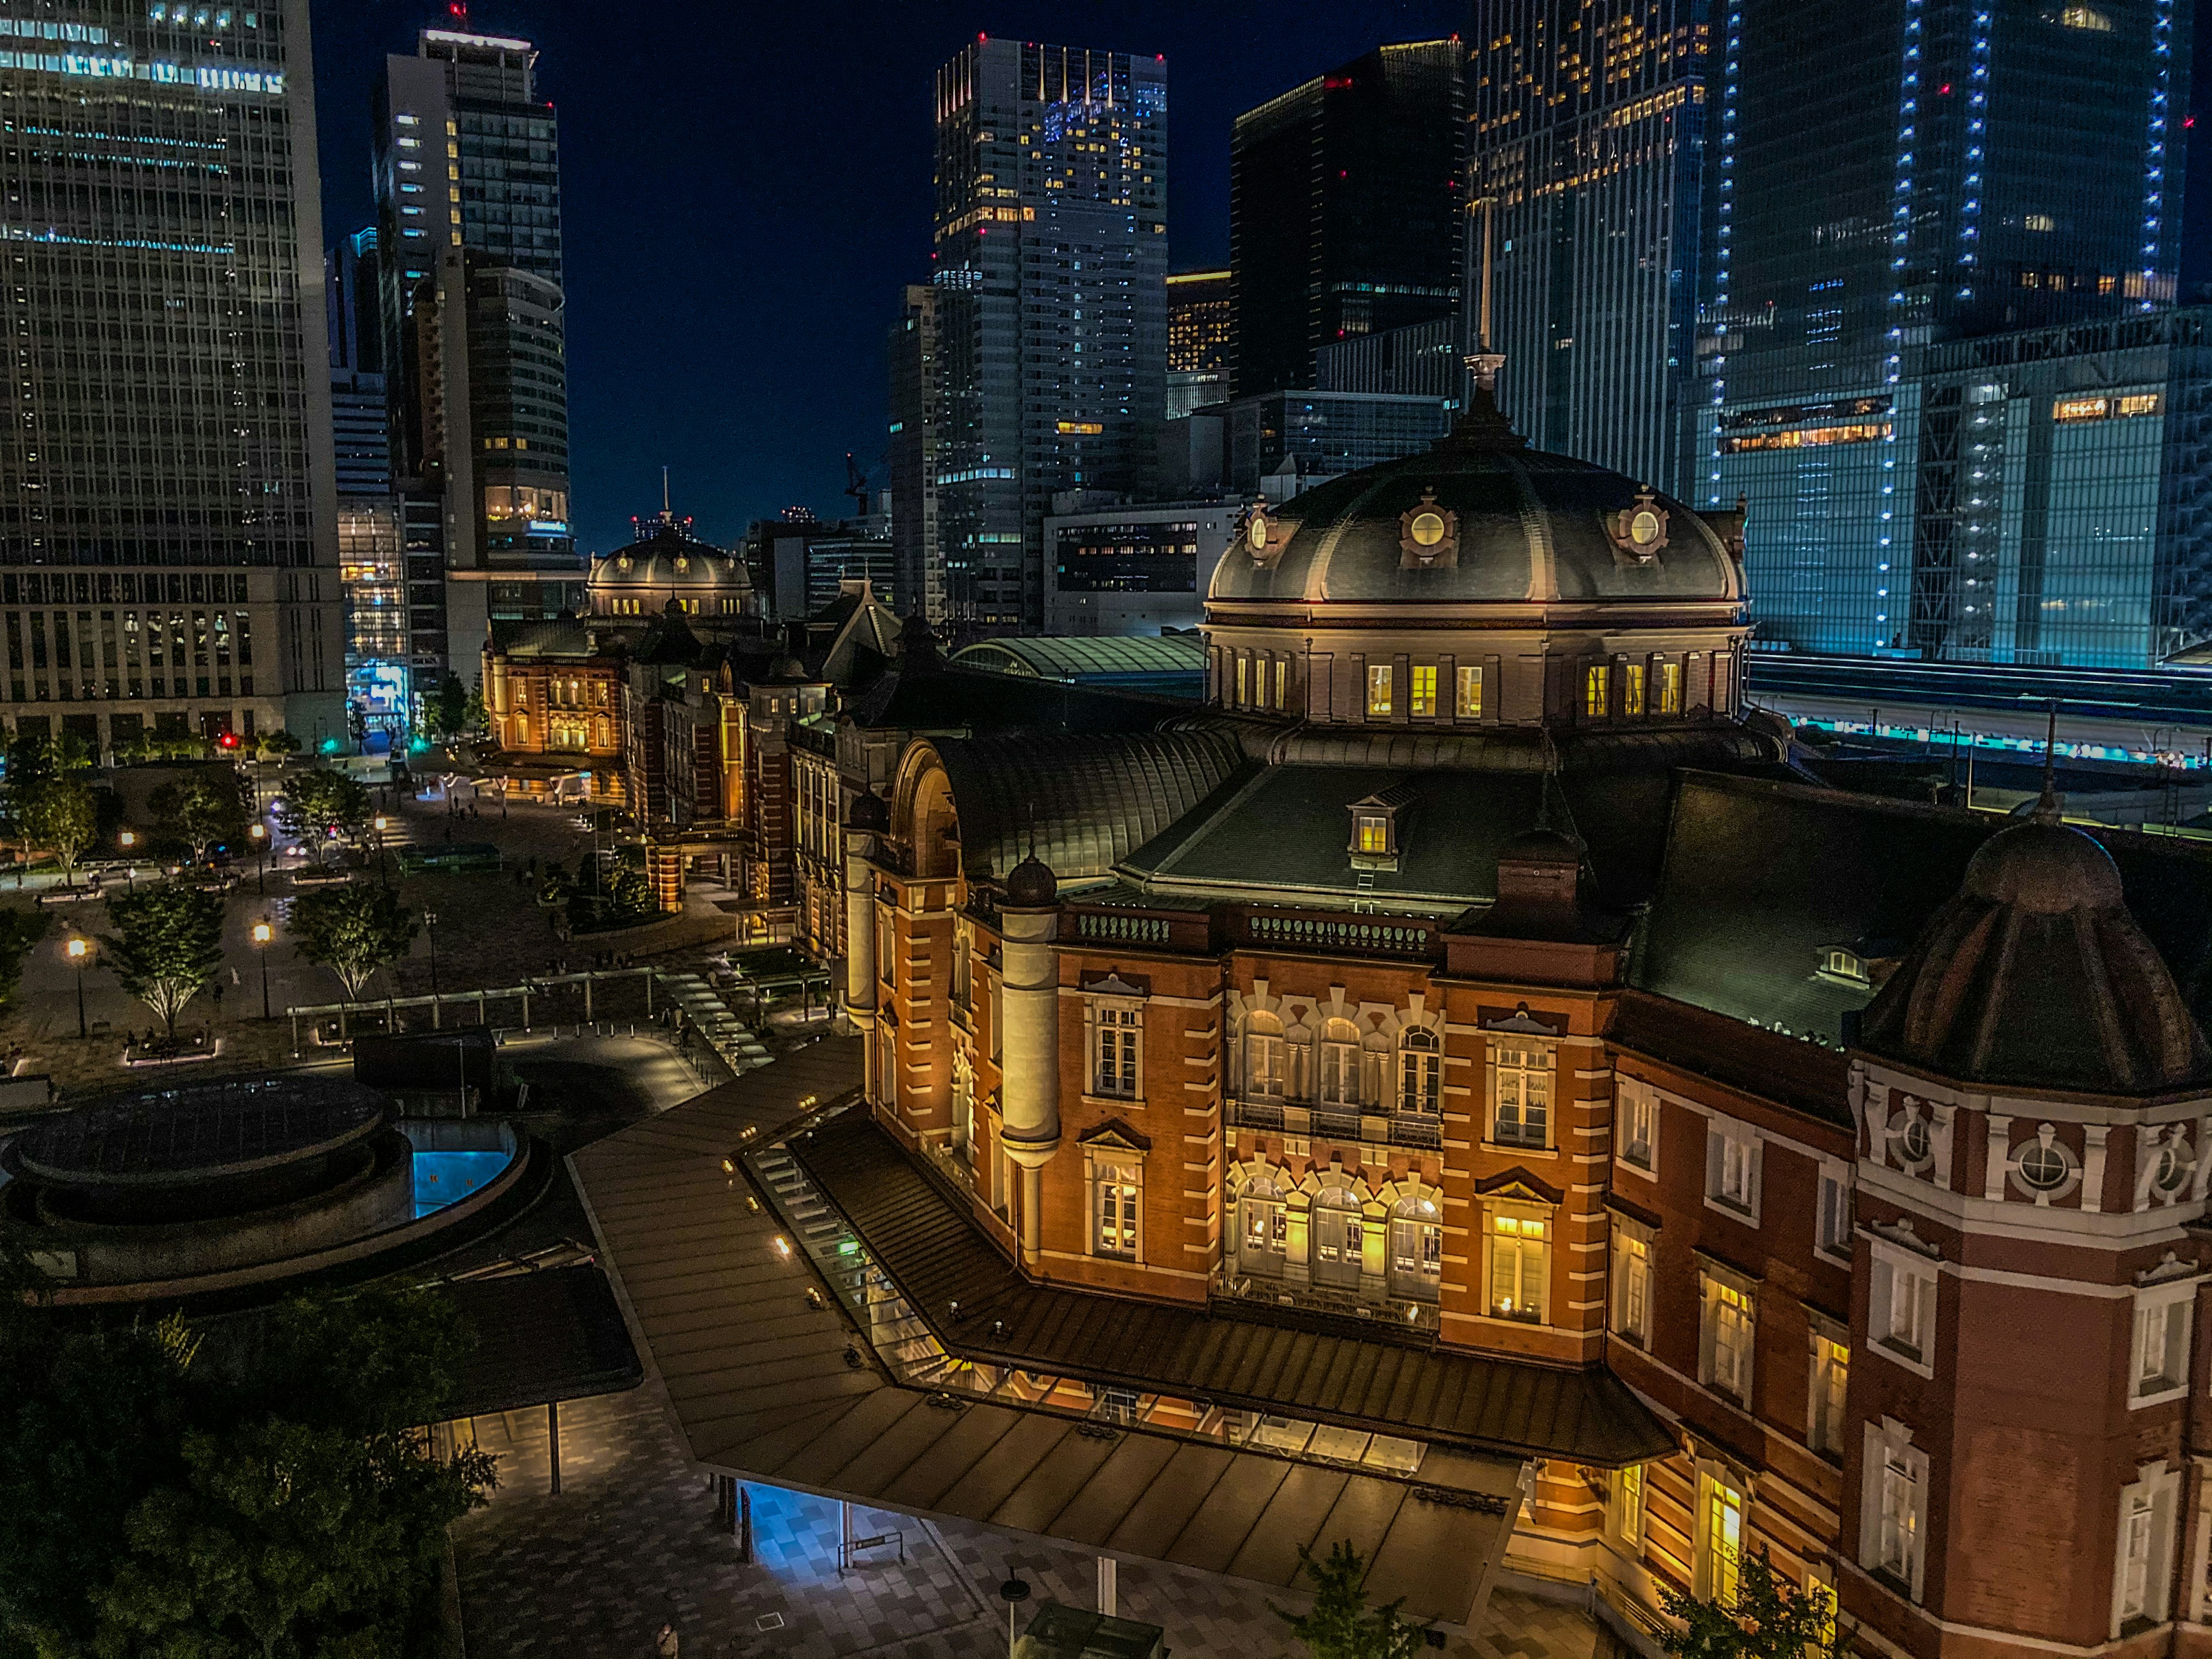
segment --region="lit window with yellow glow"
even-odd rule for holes
[[[1389,665],[1373,665],[1368,670],[1368,713],[1370,717],[1388,717],[1392,711],[1394,670]]]
[[[1411,668],[1410,714],[1417,717],[1433,716],[1436,712],[1437,671],[1434,665],[1415,665]]]
[[[1235,700],[1237,706],[1243,707],[1248,702],[1248,686],[1249,665],[1249,659],[1240,652],[1236,658],[1235,671],[1236,685]]]
[[[1492,1316],[1540,1324],[1544,1322],[1546,1284],[1548,1267],[1548,1222],[1537,1217],[1500,1212],[1493,1214],[1491,1226],[1490,1310]]]
[[[1622,691],[1622,714],[1632,716],[1641,716],[1644,711],[1646,671],[1643,664],[1630,664],[1624,667]]]
[[[1273,664],[1273,707],[1279,711],[1285,707],[1287,675],[1287,659],[1278,657]]]
[[[1663,714],[1679,714],[1681,709],[1681,664],[1675,662],[1662,662],[1658,666],[1657,703],[1656,712]]]
[[[1385,818],[1374,816],[1362,816],[1358,822],[1358,849],[1362,854],[1381,855],[1388,853],[1388,829]]]
[[[1601,717],[1610,713],[1610,670],[1608,665],[1598,665],[1587,668],[1585,680],[1585,715],[1590,717]]]
[[[1483,711],[1483,671],[1481,667],[1462,665],[1456,670],[1456,693],[1455,711],[1457,717],[1463,720],[1480,719]]]

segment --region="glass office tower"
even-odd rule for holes
[[[1234,315],[1231,270],[1218,269],[1176,272],[1166,277],[1167,334],[1166,417],[1171,420],[1183,418],[1198,409],[1226,398]]]
[[[1478,0],[1468,60],[1470,164],[1469,292],[1478,305],[1485,258],[1492,284],[1492,344],[1505,358],[1497,389],[1500,406],[1535,447],[1587,459],[1678,494],[1685,488],[1680,439],[1705,233],[1705,172],[1713,56],[1709,0]]]
[[[1464,142],[1462,46],[1454,40],[1384,46],[1238,116],[1231,135],[1231,258],[1234,319],[1230,386],[1235,398],[1316,385],[1316,351],[1339,340],[1431,320],[1457,312],[1461,289]]]
[[[8,657],[0,716],[11,732],[72,735],[106,750],[155,730],[204,736],[287,728],[309,744],[343,738],[343,628],[339,600],[328,374],[315,350],[325,318],[307,0],[220,12],[134,0],[65,0],[0,22],[0,91],[9,108],[0,157],[8,197],[8,350],[13,368],[0,392],[0,617]]]
[[[2021,569],[1991,570],[1986,469],[1973,459],[2000,405],[2017,414],[2058,391],[1958,374],[1954,343],[2149,313],[2172,302],[2179,245],[2181,112],[2187,99],[2189,11],[2175,0],[2099,0],[2036,8],[1996,8],[1982,0],[1715,0],[1722,62],[1719,124],[1706,198],[1715,226],[1698,346],[1692,465],[1696,500],[1749,502],[1747,569],[1760,644],[1771,648],[1965,660],[2074,660],[2051,641],[2086,636],[2018,629]],[[2086,393],[2111,367],[2083,362],[2063,384]],[[2071,429],[2047,434],[2059,454],[2089,439]],[[2064,333],[2039,337],[2062,356],[2075,349]],[[2156,630],[2132,631],[2146,651]]]
[[[536,87],[537,50],[526,40],[448,29],[424,29],[415,56],[389,56],[374,105],[384,333],[407,575],[411,659],[421,690],[448,669],[467,678],[475,673],[495,586],[538,575],[559,582],[579,573],[570,518],[557,116]]]
[[[1042,522],[1055,495],[1076,489],[1145,493],[1152,465],[1147,425],[1164,409],[1167,142],[1165,62],[1130,54],[986,38],[967,46],[936,75],[935,289],[937,344],[936,523],[945,610],[955,624],[988,630],[1042,625],[1043,592]]]

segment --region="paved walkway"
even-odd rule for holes
[[[1012,1571],[1031,1584],[1034,1598],[1095,1607],[1095,1557],[975,1525],[929,1522],[855,1508],[851,1524],[856,1535],[902,1529],[906,1559],[885,1547],[842,1577],[837,1569],[838,1505],[769,1487],[751,1487],[757,1564],[738,1565],[733,1541],[712,1526],[714,1502],[707,1477],[689,1462],[663,1412],[657,1382],[633,1393],[574,1404],[562,1412],[562,1494],[550,1496],[544,1411],[477,1419],[478,1443],[500,1455],[503,1486],[489,1506],[454,1528],[469,1659],[646,1659],[662,1620],[676,1622],[685,1659],[986,1659],[1003,1650],[1006,1623],[996,1587]],[[1212,1575],[1123,1563],[1118,1572],[1121,1616],[1162,1626],[1176,1659],[1306,1659],[1258,1589]],[[1447,1651],[1456,1659],[1592,1659],[1596,1630],[1581,1615],[1502,1590],[1493,1596],[1488,1630]]]

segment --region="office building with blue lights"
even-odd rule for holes
[[[1054,495],[1071,490],[1146,493],[1165,395],[1168,146],[1166,65],[1158,58],[980,37],[938,71],[935,81],[936,204],[927,359],[908,366],[930,385],[911,387],[905,404],[933,428],[893,449],[894,523],[921,512],[914,459],[928,454],[930,569],[908,591],[956,627],[998,631],[1042,623],[1044,589],[1043,521]],[[909,301],[901,320],[922,319]]]
[[[2188,90],[2190,10],[2174,0],[2106,0],[2002,11],[1982,0],[1790,0],[1761,8],[1720,0],[1717,129],[1708,149],[1710,245],[1687,437],[1691,497],[1710,506],[1747,500],[1747,574],[1762,647],[1838,654],[1891,653],[1925,660],[2145,667],[2191,637],[2198,566],[2187,476],[2200,442],[2188,377],[2197,372],[2200,319],[2170,313],[2179,258],[2180,125]]]

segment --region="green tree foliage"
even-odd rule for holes
[[[1402,1598],[1379,1607],[1370,1607],[1363,1586],[1368,1564],[1346,1540],[1334,1544],[1326,1559],[1316,1560],[1304,1544],[1299,1549],[1301,1571],[1313,1583],[1314,1599],[1311,1612],[1300,1615],[1273,1608],[1315,1659],[1413,1659],[1425,1644],[1425,1630],[1401,1617]]]
[[[108,899],[107,908],[118,935],[103,941],[108,962],[126,990],[146,1004],[162,1021],[167,1034],[173,1038],[177,1017],[220,969],[223,902],[214,894],[180,882],[164,882]]]
[[[204,860],[210,847],[224,843],[241,843],[246,839],[250,815],[246,782],[233,768],[211,766],[197,769],[179,782],[163,785],[151,794],[149,804],[164,828],[190,844],[195,861]]]
[[[1846,1659],[1853,1647],[1849,1637],[1838,1634],[1832,1601],[1795,1587],[1775,1572],[1764,1545],[1741,1558],[1736,1595],[1729,1605],[1716,1598],[1696,1598],[1661,1585],[1662,1607],[1682,1626],[1662,1637],[1662,1651],[1682,1659]]]
[[[98,812],[93,792],[80,778],[64,774],[52,776],[16,793],[16,816],[23,835],[32,847],[52,853],[60,860],[72,886],[76,862],[98,833]]]
[[[421,930],[418,913],[403,907],[394,893],[381,887],[355,884],[302,894],[293,902],[292,925],[298,949],[305,958],[328,967],[339,979],[348,1000],[357,1000],[374,973],[403,956]]]
[[[331,831],[356,836],[366,827],[371,814],[370,797],[365,786],[344,773],[313,769],[289,779],[276,810],[276,821],[286,832],[312,847],[319,863]]]
[[[375,1659],[417,1650],[434,1601],[443,1529],[496,1484],[492,1459],[472,1450],[447,1463],[428,1458],[413,1425],[446,1417],[467,1337],[450,1304],[423,1294],[374,1291],[342,1301],[329,1293],[288,1304],[225,1366],[204,1358],[197,1334],[179,1321],[106,1327],[55,1327],[52,1313],[17,1297],[0,1305],[0,1654],[144,1656],[144,1659]]]
[[[256,758],[264,761],[276,761],[300,752],[302,744],[297,737],[283,729],[276,729],[258,733],[252,741]]]
[[[0,908],[0,1007],[13,998],[20,984],[22,963],[29,950],[46,932],[50,915],[45,911]]]
[[[422,708],[424,733],[434,741],[444,742],[466,735],[476,728],[472,714],[481,716],[482,706],[459,677],[448,671],[434,692],[423,698]]]

